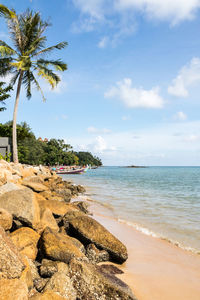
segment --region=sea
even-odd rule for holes
[[[81,184],[87,187],[87,191],[86,196],[90,199],[105,207],[109,215],[121,222],[133,227],[147,235],[167,240],[184,249],[200,254],[200,167],[154,167],[138,168],[116,167],[100,167],[96,169],[89,169],[86,173],[79,175],[62,175],[63,179],[71,180],[76,184]]]

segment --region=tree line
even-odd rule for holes
[[[50,166],[57,165],[81,165],[81,166],[89,164],[93,166],[101,166],[102,164],[101,160],[98,157],[94,156],[89,152],[75,152],[70,144],[66,144],[63,139],[57,139],[53,138],[49,140],[46,139],[42,140],[41,138],[37,139],[31,129],[29,125],[25,122],[17,125],[17,130],[18,152],[19,162],[24,164],[37,165],[41,164]],[[0,136],[12,138],[12,123],[11,121],[4,124],[0,123]]]

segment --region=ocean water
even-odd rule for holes
[[[108,207],[115,218],[132,226],[146,234],[166,239],[188,250],[200,253],[200,167],[159,167],[137,168],[109,167],[102,167],[94,170],[90,170],[86,173],[81,175],[63,175],[63,179],[71,179],[75,183],[87,186],[87,191],[89,198],[99,202]]]

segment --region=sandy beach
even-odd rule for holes
[[[186,251],[164,240],[148,236],[125,224],[120,223],[116,220],[103,214],[102,215],[103,209],[92,205],[91,210],[93,213],[93,217],[108,229],[112,233],[117,237],[127,246],[129,257],[126,263],[122,265],[123,274],[118,276],[123,280],[131,287],[136,297],[140,300],[200,300],[200,255],[194,254],[192,252]]]

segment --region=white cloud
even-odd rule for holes
[[[132,87],[132,81],[130,78],[126,78],[121,81],[117,82],[116,86],[111,87],[104,95],[107,98],[117,98],[121,100],[127,107],[134,108],[140,108],[138,107],[147,108],[162,108],[164,104],[164,100],[162,98],[159,94],[159,88],[155,87],[150,90],[145,90],[142,88],[136,88]]]
[[[78,8],[80,9],[83,14],[88,14],[92,17],[96,19],[100,19],[103,17],[104,13],[103,7],[104,1],[105,0],[86,0],[88,1],[82,0],[73,0],[74,5]]]
[[[104,48],[108,45],[109,40],[108,37],[104,37],[99,41],[98,46],[98,47],[103,49]]]
[[[196,142],[200,141],[200,135],[196,134],[192,134],[190,135],[185,137],[184,140],[184,141],[189,142]]]
[[[197,11],[200,7],[200,0],[87,0],[89,1],[81,0],[73,0],[74,5],[80,12],[80,17],[78,21],[73,24],[73,30],[76,32],[87,31],[85,32],[96,30],[100,31],[101,27],[105,26],[111,30],[111,34],[107,38],[103,37],[98,44],[98,47],[103,48],[109,45],[115,46],[124,38],[129,35],[134,33],[137,27],[138,22],[137,17],[138,14],[144,18],[151,20],[168,21],[171,25],[175,25],[186,20],[191,20],[195,18]]]
[[[184,66],[179,72],[176,78],[172,80],[172,85],[168,87],[168,93],[178,97],[188,97],[189,95],[189,88],[196,85],[200,83],[200,58],[193,58],[190,62],[190,63]]]
[[[184,112],[180,111],[181,112],[177,112],[174,116],[174,120],[176,120],[185,121],[187,118],[187,116]]]
[[[98,134],[107,134],[111,132],[112,131],[106,128],[100,129],[99,129],[92,126],[90,127],[88,127],[87,130],[89,133]]]
[[[171,24],[174,25],[182,21],[186,20],[190,20],[194,18],[196,12],[200,7],[200,1],[198,0],[142,0],[116,0],[115,3],[116,8],[120,11],[126,9],[134,11],[140,11],[149,18],[154,19],[170,21]]]

